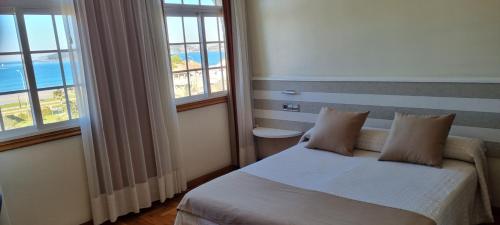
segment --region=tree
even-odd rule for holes
[[[171,62],[174,67],[180,64],[184,64],[185,63],[179,55],[172,55],[171,58]]]
[[[53,94],[54,99],[61,100],[59,101],[63,100],[64,96],[64,94],[62,90],[55,90],[54,89]]]

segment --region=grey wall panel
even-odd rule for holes
[[[347,111],[356,111],[360,112],[365,111],[370,111],[369,118],[386,119],[393,120],[395,112],[401,112],[422,115],[441,115],[450,113],[454,113],[457,115],[454,122],[455,125],[500,129],[500,113],[477,112],[459,111],[454,111],[433,109],[411,108],[377,106],[338,104],[311,102],[294,101],[288,101],[287,103],[299,104],[300,106],[301,112],[312,113],[318,113],[323,106],[338,108],[336,109]],[[254,109],[281,110],[284,103],[283,101],[275,100],[262,100],[254,100]]]
[[[280,111],[284,103],[300,104],[301,113],[317,114],[322,106],[326,106],[348,111],[370,111],[369,117],[373,119],[392,120],[395,112],[402,112],[423,115],[440,115],[450,113],[458,114],[453,125],[469,128],[485,128],[489,133],[500,131],[500,114],[493,110],[487,111],[488,105],[481,104],[482,107],[469,109],[469,105],[460,105],[457,110],[449,110],[437,109],[442,105],[429,105],[433,107],[424,108],[416,105],[413,109],[411,102],[404,107],[393,105],[393,102],[383,102],[384,104],[375,101],[384,101],[385,97],[380,99],[379,95],[400,96],[422,96],[426,102],[426,97],[445,97],[451,100],[462,100],[467,99],[474,102],[484,99],[496,103],[500,98],[500,84],[494,83],[442,83],[398,82],[372,82],[302,81],[292,81],[254,80],[252,89],[260,91],[272,91],[295,90],[299,92],[313,92],[314,96],[324,96],[317,93],[330,93],[363,94],[367,95],[365,102],[370,100],[369,95],[375,95],[373,104],[339,104],[329,103],[327,98],[324,103],[319,99],[312,101],[308,99],[284,100],[279,95],[274,95],[261,99],[254,99],[254,110],[265,110]],[[255,118],[256,124],[260,126],[284,129],[305,131],[313,126],[312,121],[306,122],[295,121],[290,118]],[[492,139],[490,134],[489,139],[485,136],[489,157],[500,157],[500,143],[496,142],[496,138]],[[481,136],[481,134],[474,133],[470,136]],[[450,100],[443,100],[444,105]],[[466,136],[467,131],[460,134]]]

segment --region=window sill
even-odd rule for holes
[[[197,101],[188,103],[182,104],[177,105],[177,112],[182,112],[200,108],[218,104],[223,103],[227,103],[228,101],[228,96],[221,96],[219,97],[211,98]]]
[[[6,151],[19,148],[38,144],[52,141],[64,138],[80,135],[81,133],[79,127],[72,127],[74,128],[69,128],[50,132],[39,134],[34,135],[26,137],[13,139],[11,140],[0,142],[0,152]]]

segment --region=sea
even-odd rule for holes
[[[27,90],[27,85],[24,73],[24,68],[22,62],[0,62],[0,94],[2,93],[23,90]],[[59,63],[56,61],[41,61],[33,63],[37,88],[44,88],[62,86],[63,84],[61,69]],[[63,61],[63,70],[65,74],[66,85],[72,85],[74,84],[72,68],[69,61]],[[217,65],[221,63],[220,52],[216,51],[208,52],[208,61],[209,65]],[[201,54],[198,52],[188,52],[188,58],[201,64]],[[186,58],[185,54],[180,54],[179,57],[183,60],[187,59]]]
[[[18,62],[2,62],[0,65],[0,93],[5,92],[17,91],[22,90],[27,90],[27,82],[24,75],[25,73],[24,68],[22,63]],[[60,66],[58,62],[51,61],[49,62],[34,62],[33,66],[35,74],[35,79],[37,84],[37,88],[43,88],[61,86],[63,85],[62,75]],[[63,69],[65,73],[66,84],[70,85],[74,84],[73,79],[71,63],[67,62],[63,62]]]

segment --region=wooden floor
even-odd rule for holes
[[[169,200],[162,204],[158,203],[153,206],[152,208],[141,210],[141,213],[137,214],[130,214],[119,218],[116,223],[104,223],[107,225],[173,225],[175,220],[176,212],[176,208],[180,201],[183,195],[179,195],[174,198]],[[490,225],[500,225],[500,216],[495,216],[496,223]]]

